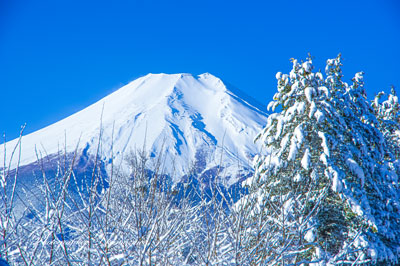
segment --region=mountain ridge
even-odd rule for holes
[[[218,78],[208,73],[195,76],[187,73],[173,74],[160,74],[148,74],[131,82],[84,109],[51,125],[22,137],[21,144],[21,166],[33,163],[37,160],[37,155],[44,157],[62,151],[73,152],[79,143],[78,154],[82,153],[84,148],[93,156],[96,152],[96,147],[101,133],[100,157],[105,161],[121,157],[132,149],[146,148],[150,154],[159,154],[164,151],[170,158],[166,163],[168,172],[173,172],[178,176],[184,175],[190,162],[194,163],[199,160],[199,154],[203,154],[204,171],[218,165],[221,156],[225,157],[224,162],[225,175],[232,176],[245,169],[251,169],[251,157],[259,152],[257,145],[252,140],[265,124],[266,114],[234,93]],[[17,139],[5,143],[8,151],[17,143]],[[18,162],[14,160],[10,166],[15,168]],[[4,151],[0,151],[1,160],[4,160]],[[109,158],[112,150],[115,158]],[[6,163],[10,158],[7,153]],[[238,180],[234,178],[229,183]]]

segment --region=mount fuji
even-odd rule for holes
[[[149,155],[155,157],[161,153],[165,154],[165,171],[177,182],[194,166],[199,175],[213,172],[218,167],[222,170],[221,174],[224,178],[224,184],[229,186],[252,171],[251,161],[254,155],[260,152],[260,147],[252,141],[266,123],[267,116],[255,102],[230,89],[218,78],[208,73],[197,76],[186,74],[149,74],[137,79],[86,108],[58,122],[21,138],[20,157],[16,155],[11,159],[11,152],[18,143],[18,138],[4,144],[8,154],[4,155],[4,148],[0,152],[0,166],[4,165],[4,159],[11,169],[18,167],[31,171],[37,164],[38,159],[54,163],[59,153],[72,154],[76,151],[80,160],[91,161],[98,154],[107,169],[112,162],[124,166],[124,157],[132,150],[145,149]]]

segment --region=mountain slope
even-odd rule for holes
[[[207,73],[196,77],[189,74],[149,74],[132,82],[90,106],[58,122],[23,137],[22,140],[20,165],[28,165],[37,161],[37,154],[41,157],[51,156],[65,150],[71,154],[78,146],[78,154],[87,154],[95,156],[101,131],[100,156],[106,162],[111,160],[110,156],[114,153],[114,159],[119,160],[131,150],[144,148],[154,155],[164,151],[166,155],[166,171],[177,179],[188,173],[190,165],[195,165],[199,172],[203,172],[222,164],[224,171],[223,175],[232,177],[228,183],[236,182],[236,175],[251,168],[251,158],[259,151],[259,147],[253,143],[254,136],[265,126],[266,114],[229,91],[221,80]],[[6,143],[6,147],[9,152],[16,145],[17,139]],[[4,153],[3,148],[0,152],[1,165],[3,165]],[[11,164],[12,168],[18,164],[15,158]],[[10,152],[7,153],[6,162],[10,161]]]

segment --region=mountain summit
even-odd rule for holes
[[[20,166],[33,164],[37,160],[37,156],[50,158],[61,152],[73,153],[77,146],[79,156],[94,157],[98,149],[99,136],[101,136],[100,154],[106,165],[112,159],[119,160],[131,150],[144,148],[153,157],[163,152],[166,157],[166,170],[175,180],[188,173],[190,166],[194,166],[200,174],[219,166],[223,169],[222,175],[229,178],[227,185],[234,183],[243,172],[251,169],[251,159],[260,149],[252,140],[266,123],[266,114],[244,99],[239,97],[228,89],[220,79],[210,74],[206,73],[198,76],[187,74],[150,74],[137,79],[86,108],[58,122],[23,137],[22,140]],[[16,145],[18,140],[14,140],[6,143],[6,149],[10,151]],[[0,152],[0,160],[4,160],[3,148]],[[17,166],[17,160],[13,158],[12,167]],[[11,160],[8,152],[6,161]]]

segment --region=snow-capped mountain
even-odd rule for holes
[[[228,89],[221,80],[209,73],[196,76],[185,74],[149,74],[132,82],[88,107],[54,124],[25,136],[22,139],[20,166],[32,165],[37,160],[37,156],[50,158],[61,152],[73,153],[78,146],[78,156],[82,155],[94,157],[98,149],[99,138],[101,134],[100,156],[107,165],[113,155],[114,163],[132,150],[145,148],[151,156],[157,156],[162,150],[166,155],[166,170],[177,182],[180,177],[188,173],[189,167],[195,165],[198,171],[204,172],[222,164],[222,175],[229,178],[228,184],[235,182],[240,174],[251,169],[251,158],[260,151],[253,139],[266,123],[266,114],[244,99],[242,99]],[[18,139],[6,143],[7,150],[11,151]],[[3,165],[4,156],[2,148],[0,152],[0,165]],[[18,156],[14,156],[11,167],[17,166]],[[9,162],[11,152],[7,152],[6,161]]]

